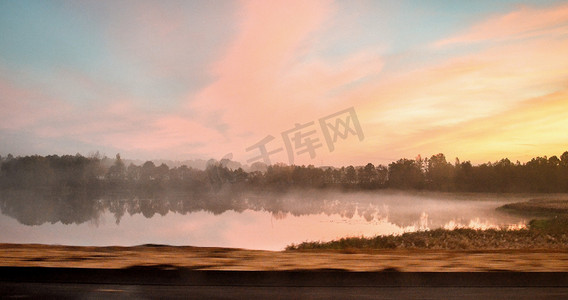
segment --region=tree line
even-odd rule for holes
[[[426,158],[400,159],[387,165],[369,163],[363,166],[350,166],[338,168],[277,164],[246,171],[242,168],[229,168],[226,160],[218,161],[210,160],[205,170],[183,166],[171,168],[164,164],[156,166],[151,160],[141,165],[125,164],[118,153],[114,159],[97,155],[86,157],[81,155],[13,156],[0,157],[0,190],[29,190],[60,195],[83,193],[91,195],[132,192],[148,196],[165,190],[197,196],[212,193],[264,190],[281,191],[306,188],[356,190],[396,189],[401,190],[425,190],[451,192],[518,192],[545,193],[568,192],[568,150],[559,157],[536,157],[525,163],[512,162],[507,158],[474,166],[470,161],[461,162],[456,158],[454,163],[448,162],[442,153]]]

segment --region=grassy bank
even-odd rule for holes
[[[368,249],[433,249],[456,250],[489,250],[512,249],[568,249],[568,217],[558,217],[549,219],[530,221],[528,229],[516,230],[492,230],[456,229],[452,230],[440,229],[406,233],[399,235],[378,236],[369,238],[363,237],[350,237],[328,242],[304,242],[300,244],[287,246],[286,250],[340,250],[346,252],[355,252]]]
[[[529,201],[507,204],[496,209],[508,213],[530,217],[551,218],[562,216],[568,216],[568,200],[560,199],[533,199]]]

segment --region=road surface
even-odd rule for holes
[[[568,273],[558,272],[471,272],[467,273],[417,272],[349,272],[333,270],[301,271],[202,271],[164,266],[162,267],[139,267],[124,269],[48,268],[30,267],[0,267],[0,296],[9,299],[43,298],[76,299],[162,299],[167,298],[196,299],[410,299],[568,299]]]

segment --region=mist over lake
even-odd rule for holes
[[[68,206],[58,206],[46,203],[44,208],[38,199],[27,199],[20,194],[17,200],[2,198],[1,228],[0,243],[33,243],[106,246],[111,245],[129,246],[143,244],[157,244],[230,247],[271,250],[282,250],[288,245],[310,240],[325,241],[348,236],[369,236],[393,234],[427,229],[464,227],[482,229],[507,227],[512,228],[522,228],[528,220],[494,210],[503,204],[531,199],[531,195],[463,194],[445,193],[411,193],[387,191],[375,192],[341,192],[302,190],[285,193],[248,193],[236,197],[226,196],[199,202],[194,199],[181,199],[171,195],[160,198],[131,199],[119,198],[104,198],[94,201],[92,206],[74,211]]]

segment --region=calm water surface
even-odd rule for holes
[[[177,200],[149,199],[98,201],[92,210],[81,209],[81,218],[65,215],[76,213],[77,208],[59,207],[57,212],[45,207],[33,207],[30,200],[27,207],[3,203],[0,218],[0,243],[32,243],[105,246],[110,245],[130,246],[150,243],[158,244],[227,247],[272,250],[282,250],[289,244],[316,240],[325,241],[348,236],[372,236],[438,228],[470,227],[474,228],[521,227],[529,220],[497,211],[497,207],[507,203],[528,200],[527,196],[429,194],[372,193],[290,193],[277,195],[250,195],[231,201],[220,200],[223,206],[216,202],[213,208],[207,204],[195,205],[193,200],[191,209],[182,210],[178,207],[189,204]],[[65,217],[54,218],[64,213]]]

